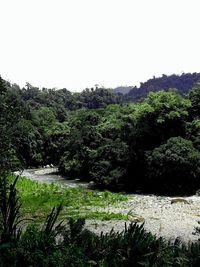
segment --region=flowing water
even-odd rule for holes
[[[57,168],[43,168],[41,169],[27,169],[22,172],[21,176],[24,176],[30,179],[31,180],[46,183],[56,183],[62,186],[63,187],[74,187],[81,186],[88,187],[88,183],[86,182],[80,182],[78,179],[74,180],[70,180],[63,176],[59,174]]]

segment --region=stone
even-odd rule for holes
[[[189,203],[186,199],[180,198],[176,198],[171,200],[171,204],[183,203],[184,204],[189,204]]]

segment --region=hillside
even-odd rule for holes
[[[132,88],[133,90],[133,86],[121,86],[117,87],[113,89],[114,93],[119,94],[124,94],[122,95],[128,94],[131,90]]]
[[[166,91],[170,89],[177,89],[179,93],[183,95],[187,94],[190,89],[200,80],[200,73],[184,73],[180,75],[173,74],[168,76],[163,74],[162,77],[154,78],[150,79],[145,82],[141,82],[140,86],[138,87],[133,87],[128,93],[124,95],[124,101],[136,101],[142,99],[147,96],[148,93],[152,91],[157,91],[164,90]]]

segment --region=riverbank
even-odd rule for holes
[[[178,237],[183,241],[187,242],[197,240],[199,237],[193,234],[195,227],[198,227],[198,221],[200,221],[200,197],[196,196],[186,197],[182,198],[162,197],[151,195],[150,196],[144,195],[133,195],[128,197],[128,201],[125,203],[121,203],[116,207],[108,207],[99,209],[100,212],[111,212],[123,214],[128,214],[128,219],[126,223],[135,222],[144,223],[145,229],[158,236],[160,236],[173,240]],[[95,221],[91,222],[87,221],[87,227],[97,233],[101,231],[105,232],[109,232],[113,227],[115,231],[121,231],[124,227],[125,222],[121,221],[114,221],[106,222]]]
[[[88,187],[88,183],[86,182],[81,182],[78,180],[73,180],[67,179],[58,173],[58,169],[55,167],[50,167],[50,168],[30,169],[23,170],[23,172],[21,173],[19,172],[15,172],[16,175],[20,175],[26,177],[31,180],[37,182],[50,184],[53,183],[57,184],[64,188],[69,188],[67,187],[74,188],[80,186],[87,188]]]
[[[108,206],[114,206],[121,202],[125,202],[129,199],[125,195],[121,194],[116,194],[106,191],[101,192],[88,189],[82,186],[77,185],[73,187],[65,187],[61,186],[57,183],[41,182],[28,178],[20,176],[17,182],[16,186],[19,193],[20,201],[22,205],[21,211],[24,218],[33,219],[37,222],[43,222],[46,217],[54,206],[58,206],[61,202],[63,207],[63,208],[60,214],[60,219],[66,220],[72,217],[75,219],[82,218],[89,219],[110,220],[114,219],[123,220],[121,219],[127,220],[127,215],[120,214],[116,213],[102,212],[99,211],[100,208],[104,208]],[[10,177],[10,181],[14,181],[15,177]]]
[[[177,237],[184,241],[197,240],[199,236],[193,235],[194,228],[198,226],[198,222],[200,219],[200,197],[196,196],[184,197],[172,197],[149,195],[142,195],[136,194],[128,195],[124,195],[106,192],[101,192],[89,190],[83,187],[78,181],[70,180],[66,180],[55,172],[55,170],[44,169],[42,170],[27,170],[22,174],[29,178],[29,180],[24,180],[25,185],[21,186],[21,193],[25,195],[24,202],[29,203],[27,206],[30,210],[30,215],[34,211],[34,217],[43,218],[52,206],[64,202],[64,209],[61,215],[64,219],[71,216],[76,218],[81,217],[86,217],[86,227],[96,233],[105,232],[109,232],[113,227],[115,231],[123,231],[125,222],[128,224],[132,222],[144,223],[144,228],[158,236],[162,236],[168,239],[174,239]],[[40,180],[41,184],[33,183]],[[28,190],[28,195],[22,192]],[[51,183],[59,184],[52,186]],[[46,181],[47,185],[42,184]]]

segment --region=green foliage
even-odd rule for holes
[[[19,226],[20,221],[21,223],[19,211],[21,206],[19,202],[19,198],[17,197],[16,184],[18,177],[16,177],[13,183],[11,184],[10,185],[7,178],[4,174],[0,179],[0,223],[1,227],[0,232],[0,243],[7,244],[9,245],[10,243],[15,242],[19,239],[21,232]]]
[[[65,244],[68,245],[72,242],[74,247],[81,247],[83,254],[87,256],[87,261],[86,266],[114,266],[112,267],[121,266],[152,266],[156,267],[165,266],[194,266],[192,265],[196,260],[198,263],[198,250],[199,244],[192,244],[196,249],[194,250],[190,244],[187,246],[182,244],[177,240],[173,243],[168,242],[161,238],[157,238],[150,233],[148,233],[144,230],[143,225],[134,224],[130,224],[129,227],[125,227],[125,230],[119,233],[112,230],[110,233],[97,236],[86,230],[80,231],[80,227],[76,227],[83,223],[79,222],[75,222],[74,225],[76,229],[76,233],[73,239],[70,239],[69,230],[68,233],[68,238],[64,240]],[[194,258],[190,258],[192,254]]]
[[[192,106],[191,105],[190,113],[193,118],[199,118],[200,110],[200,84],[196,84],[189,93],[189,98],[191,102]]]
[[[35,182],[32,181],[23,177],[19,177],[17,184],[17,189],[19,192],[21,199],[22,207],[21,212],[24,218],[34,219],[40,222],[50,213],[52,206],[57,206],[62,203],[63,208],[60,214],[63,219],[67,219],[71,217],[75,218],[84,217],[90,219],[127,219],[126,217],[119,214],[113,214],[102,212],[95,211],[99,207],[105,207],[109,205],[114,205],[122,201],[127,201],[127,197],[124,195],[116,193],[113,193],[106,191],[101,192],[89,190],[82,187],[74,188],[62,188],[58,185],[54,184],[47,184]],[[10,176],[10,181],[12,181],[16,178]]]
[[[0,134],[0,148],[2,152],[0,159],[4,169],[16,169],[20,167],[37,167],[52,164],[58,166],[59,171],[68,178],[95,182],[96,186],[116,191],[127,190],[127,191],[146,190],[146,180],[153,181],[151,188],[152,192],[162,191],[170,189],[169,193],[173,194],[173,186],[170,186],[171,180],[166,180],[166,185],[158,190],[159,184],[150,175],[156,172],[155,161],[149,155],[155,155],[156,149],[167,143],[171,137],[181,137],[192,142],[196,152],[196,158],[200,148],[199,133],[199,87],[198,83],[190,92],[189,98],[181,96],[173,90],[152,92],[140,103],[130,104],[121,103],[121,98],[113,94],[110,90],[102,88],[87,89],[80,93],[71,93],[65,89],[56,90],[44,88],[41,90],[28,84],[22,90],[16,85],[12,85],[0,79],[0,86],[0,111],[2,115],[0,119],[0,125],[2,130]],[[198,189],[198,168],[191,163],[185,178],[175,179],[178,183],[174,190],[174,194],[182,190],[177,190],[178,186],[183,188],[182,183],[194,184],[191,188],[191,193]],[[178,171],[182,168],[181,161],[177,159],[177,169],[163,160],[164,169],[172,168],[171,173],[177,177],[184,171]],[[188,174],[189,170],[194,167],[193,173]],[[164,171],[157,170],[162,175]]]
[[[190,101],[187,99],[182,98],[182,97],[174,92],[169,92],[159,91],[161,92],[153,93],[154,92],[149,93],[148,97],[147,97],[146,101],[154,110],[157,114],[158,115],[157,122],[161,123],[168,119],[170,120],[175,119],[179,119],[184,120],[188,115],[188,109],[191,105]]]
[[[8,171],[12,169],[16,169],[18,167],[19,163],[16,152],[15,147],[14,132],[14,128],[15,124],[19,121],[19,119],[23,117],[23,106],[19,96],[15,93],[7,89],[6,84],[2,79],[0,76],[0,152],[1,150],[0,157],[0,174]]]
[[[12,266],[10,264],[13,260],[14,255],[13,255],[12,251],[17,245],[20,239],[21,235],[21,228],[19,224],[22,222],[20,215],[20,209],[21,205],[18,198],[16,188],[16,184],[18,177],[16,177],[13,183],[9,183],[7,176],[3,173],[0,177],[0,256],[1,254],[0,261],[0,266]]]
[[[173,92],[167,92],[161,91],[154,93],[150,93],[144,102],[145,103],[138,104],[134,113],[135,119],[135,132],[133,136],[140,147],[144,150],[148,150],[153,148],[164,142],[169,138],[175,136],[185,136],[185,121],[188,116],[188,110],[190,106],[190,101],[180,96]]]
[[[200,186],[200,154],[193,146],[192,142],[184,139],[180,137],[173,137],[168,140],[166,144],[164,144],[150,152],[147,153],[147,160],[148,164],[147,173],[147,189],[152,190],[161,193],[175,194],[173,193],[181,194],[194,193]]]
[[[194,147],[198,149],[199,152],[200,150],[200,120],[198,119],[193,120],[192,122],[188,122],[187,124],[186,133],[187,139],[192,141],[194,146]]]
[[[150,93],[144,101],[136,104],[121,104],[121,97],[115,95],[109,90],[103,88],[87,89],[81,93],[71,93],[65,89],[58,90],[45,88],[41,90],[28,84],[21,90],[19,86],[3,81],[0,77],[0,176],[0,266],[4,267],[17,266],[35,267],[98,266],[147,266],[162,267],[179,266],[200,266],[200,242],[184,244],[177,240],[173,243],[157,237],[145,231],[143,225],[132,224],[119,234],[113,231],[107,234],[96,235],[84,228],[85,219],[98,219],[102,220],[127,219],[128,215],[113,213],[99,212],[97,208],[128,200],[123,194],[114,194],[107,191],[101,192],[89,190],[82,188],[71,188],[63,189],[56,185],[51,185],[35,183],[24,178],[7,177],[8,173],[21,165],[35,167],[52,163],[59,166],[59,170],[69,178],[78,178],[82,180],[93,181],[99,186],[115,190],[140,190],[166,194],[180,194],[193,193],[200,188],[200,125],[199,121],[200,101],[200,91],[198,83],[189,93],[189,98],[180,96],[175,91]],[[35,223],[25,227],[20,218],[35,219]],[[16,185],[23,205],[20,213],[21,207],[16,189]],[[62,218],[61,223],[57,223],[58,215]],[[46,217],[45,223],[41,226],[41,221]],[[69,218],[69,224],[64,224]]]
[[[51,267],[98,266],[129,267],[133,266],[172,267],[176,266],[185,267],[191,266],[198,267],[200,262],[199,258],[200,246],[199,242],[195,243],[183,244],[178,240],[172,243],[167,241],[162,238],[158,238],[144,230],[144,225],[130,224],[128,228],[125,224],[125,230],[121,232],[115,232],[112,230],[107,235],[102,233],[98,236],[84,228],[85,219],[80,219],[76,220],[70,219],[67,225],[62,222],[57,223],[58,216],[61,211],[61,204],[57,208],[53,208],[42,227],[36,224],[28,225],[24,230],[22,235],[18,235],[18,237],[9,239],[10,245],[7,244],[8,239],[1,239],[0,250],[1,251],[0,264],[3,267],[17,267],[21,266],[32,267]],[[16,206],[18,199],[16,193],[16,181],[4,190],[7,194],[3,194],[1,200],[5,199],[9,207]],[[7,224],[11,225],[18,220],[19,208],[11,208],[7,210],[14,210],[13,216],[8,216]],[[10,238],[15,236],[17,229],[14,225],[14,230],[9,233]],[[0,210],[0,217],[4,217],[4,208]],[[5,228],[0,225],[1,232]],[[107,192],[104,197],[109,197]],[[3,184],[0,188],[4,189]]]
[[[64,266],[62,255],[60,250],[59,252],[59,246],[56,239],[60,236],[63,230],[64,226],[63,227],[61,221],[58,225],[56,222],[61,209],[61,205],[59,205],[58,208],[53,208],[50,214],[48,215],[46,220],[41,229],[35,224],[29,225],[28,226],[23,234],[21,239],[19,243],[20,251],[19,251],[21,258],[18,256],[17,260],[17,264],[21,264],[18,262],[22,261],[25,266],[56,266],[56,261],[59,266]]]

